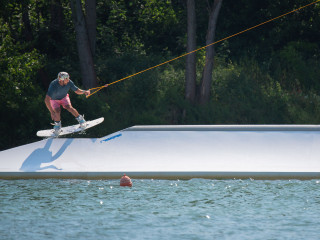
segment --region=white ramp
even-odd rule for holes
[[[83,178],[96,179],[119,178],[124,172],[132,178],[162,178],[169,179],[214,178],[218,179],[225,178],[283,179],[293,178],[302,179],[320,178],[320,125],[202,125],[200,126],[135,126],[98,139],[78,138],[66,138],[48,139],[3,151],[0,152],[0,178],[4,179],[27,178]]]

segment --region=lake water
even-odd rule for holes
[[[145,180],[133,179],[133,188],[119,187],[119,180],[66,180],[49,179],[45,180],[0,180],[0,239],[42,239],[167,239],[298,239],[320,239],[320,180],[282,180],[266,181],[249,179],[245,180],[216,180],[194,179],[185,181],[173,180]]]

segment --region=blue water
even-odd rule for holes
[[[252,180],[216,180],[194,179],[186,181],[172,180],[133,180],[133,188],[119,187],[119,180],[63,180],[49,179],[47,180],[0,180],[0,239],[132,239],[263,239],[320,239],[320,180],[276,180],[272,181]]]

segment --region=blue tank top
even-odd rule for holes
[[[68,93],[70,89],[74,91],[76,91],[79,89],[70,79],[67,85],[61,86],[57,78],[50,83],[48,90],[47,95],[51,97],[52,100],[60,100],[64,98]]]

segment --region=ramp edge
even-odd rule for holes
[[[139,179],[171,179],[188,180],[193,178],[216,179],[244,179],[267,180],[294,179],[306,180],[311,179],[320,179],[320,172],[135,172],[125,171],[123,172],[0,172],[0,179],[10,180],[19,179],[120,179],[124,173],[132,178]]]
[[[121,130],[124,131],[320,131],[320,125],[137,125]]]

